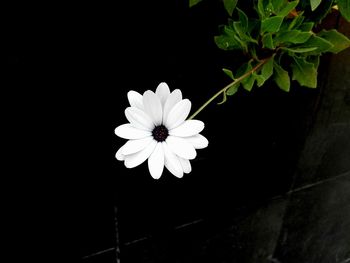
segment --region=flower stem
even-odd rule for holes
[[[260,69],[260,67],[266,63],[271,57],[259,61],[261,62],[259,62],[256,66],[232,82],[216,93],[208,100],[195,112],[188,118],[190,120],[194,118],[197,115],[207,106],[215,99],[221,94],[226,92],[230,87],[240,82],[252,74],[256,71]]]

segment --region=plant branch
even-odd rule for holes
[[[256,71],[260,69],[260,67],[264,65],[271,57],[259,61],[261,62],[259,62],[256,66],[232,82],[216,93],[208,100],[195,112],[188,118],[190,120],[194,118],[197,115],[207,106],[215,99],[221,94],[226,92],[230,87],[240,82],[252,74]]]

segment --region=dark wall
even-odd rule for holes
[[[9,80],[8,97],[14,100],[14,106],[26,108],[17,117],[16,124],[30,127],[25,139],[17,130],[20,143],[24,141],[43,155],[29,166],[40,165],[40,171],[30,178],[24,178],[23,187],[27,192],[27,185],[47,184],[43,192],[55,195],[55,200],[69,204],[65,207],[56,207],[55,215],[61,216],[70,224],[78,224],[82,230],[83,244],[82,255],[87,254],[97,249],[96,244],[102,248],[113,244],[113,235],[110,231],[113,226],[113,206],[118,205],[122,241],[126,242],[150,234],[160,233],[181,224],[200,218],[221,222],[235,213],[235,208],[283,193],[290,187],[298,155],[305,137],[310,112],[318,92],[295,86],[288,95],[270,83],[249,93],[241,91],[222,106],[212,104],[197,117],[207,123],[203,133],[209,140],[209,148],[199,151],[198,158],[192,162],[194,172],[178,180],[166,171],[158,182],[151,178],[145,165],[129,170],[114,158],[114,154],[124,141],[113,134],[114,128],[126,121],[123,111],[128,104],[126,94],[131,89],[141,93],[148,89],[154,90],[160,81],[166,81],[172,89],[180,88],[185,96],[191,100],[194,110],[230,81],[221,71],[221,67],[237,67],[245,58],[235,53],[229,54],[218,50],[213,41],[218,24],[226,22],[226,13],[219,1],[206,1],[190,10],[186,1],[167,1],[130,1],[103,3],[60,3],[47,5],[9,6],[6,22],[4,63]],[[43,200],[42,194],[34,200]]]

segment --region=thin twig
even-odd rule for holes
[[[215,94],[207,101],[194,113],[187,119],[191,120],[192,119],[199,113],[215,99],[221,94],[225,92],[232,86],[240,82],[244,79],[252,74],[256,71],[270,59],[271,58],[268,58],[261,60],[260,63],[250,70],[226,86]]]

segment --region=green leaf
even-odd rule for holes
[[[189,0],[189,7],[191,7],[197,4],[203,0]]]
[[[290,88],[290,79],[287,71],[285,70],[279,65],[275,62],[274,63],[274,79],[279,88],[287,92],[289,92]]]
[[[224,6],[229,15],[232,16],[234,10],[237,4],[238,0],[223,0],[224,4]]]
[[[281,9],[286,2],[285,0],[271,0],[271,3],[275,12],[276,12]]]
[[[327,40],[317,36],[313,35],[312,35],[307,42],[304,43],[297,47],[300,48],[315,48],[315,47],[317,48],[313,50],[309,50],[312,51],[306,55],[317,55],[326,52],[332,48],[333,48],[333,44],[328,41]]]
[[[257,83],[257,86],[260,87],[273,75],[273,58],[271,58],[262,66],[261,70],[261,74],[257,74],[256,72],[253,72],[253,75]]]
[[[308,32],[312,31],[313,26],[314,28],[314,23],[312,22],[307,22],[302,24],[297,28],[304,32]]]
[[[233,36],[236,41],[240,44],[242,50],[247,53],[248,51],[248,47],[246,41],[242,40],[238,35],[235,35]]]
[[[324,30],[322,31],[317,35],[319,36],[333,44],[333,47],[328,50],[330,52],[334,53],[338,53],[347,48],[350,47],[350,41],[347,37],[336,30],[334,29],[328,31]]]
[[[256,80],[258,88],[259,87],[260,87],[264,84],[266,80],[263,76],[258,74],[255,72],[253,72],[253,75]]]
[[[231,78],[233,80],[234,80],[234,76],[231,70],[225,68],[221,69],[223,70],[225,74]]]
[[[263,19],[266,17],[265,12],[264,6],[263,4],[263,0],[258,0],[257,9],[258,13],[260,18]]]
[[[316,70],[317,70],[320,62],[320,55],[316,55],[318,56],[311,56],[307,57],[307,61],[313,64]]]
[[[313,11],[320,5],[321,1],[322,0],[310,0],[311,10]]]
[[[269,0],[269,2],[265,7],[265,13],[266,17],[269,17],[273,14],[274,8],[271,2]]]
[[[293,47],[289,48],[285,47],[280,48],[283,50],[289,51],[295,53],[305,53],[317,50],[317,47]]]
[[[299,44],[304,43],[311,37],[312,33],[310,32],[302,32],[299,30],[289,30],[291,31],[287,31],[283,32],[276,36],[276,37],[274,40],[277,46],[280,43],[288,43]]]
[[[305,18],[304,19],[303,12],[302,12],[297,16],[295,17],[289,25],[288,29],[291,30],[295,28],[298,28],[302,23]]]
[[[237,41],[240,42],[242,47],[247,50],[247,46],[248,42],[254,43],[258,45],[258,41],[250,36],[249,34],[244,32],[242,26],[241,27],[241,22],[233,22],[233,27],[239,38]]]
[[[254,76],[251,73],[250,75],[242,80],[241,83],[244,89],[248,90],[246,91],[251,91],[252,88],[254,84],[255,80]],[[253,68],[250,60],[249,62],[242,65],[237,71],[236,78],[238,78],[240,77],[249,71]]]
[[[248,22],[249,20],[247,16],[243,11],[238,8],[236,8],[237,12],[238,10],[239,20],[241,24],[241,26],[245,33],[246,31],[247,33],[248,26]]]
[[[226,50],[230,50],[241,49],[241,47],[240,43],[236,41],[234,37],[232,35],[222,34],[222,35],[214,37],[214,40],[217,46],[221,49]]]
[[[233,22],[232,24],[235,31],[239,36],[242,40],[245,40],[246,36],[247,37],[243,28],[241,24],[241,22]]]
[[[295,56],[293,58],[294,61],[291,65],[293,75],[292,79],[298,81],[301,86],[304,86],[312,88],[316,88],[317,86],[317,71],[315,68],[313,63],[311,63],[307,62],[305,58],[299,58]]]
[[[350,0],[338,0],[338,4],[339,10],[344,18],[349,22],[350,22]]]
[[[268,32],[273,33],[278,31],[282,23],[283,19],[283,17],[277,16],[273,16],[275,17],[270,17],[263,20],[262,19],[261,28],[261,33],[263,33]]]
[[[277,13],[278,16],[284,17],[288,15],[298,4],[298,1],[291,1],[293,2],[289,2],[282,10]]]
[[[268,33],[264,35],[262,39],[262,43],[264,48],[275,49],[275,46],[273,42],[272,35],[271,33]]]
[[[263,76],[265,80],[269,79],[272,76],[273,72],[273,67],[274,59],[273,57],[267,61],[262,67],[261,71],[261,75]]]
[[[242,81],[242,85],[245,90],[250,91],[251,91],[254,85],[255,79],[254,75],[252,74],[246,78]]]
[[[240,83],[235,83],[237,84],[234,84],[228,88],[228,90],[226,92],[227,95],[230,96],[234,95],[238,90],[238,89],[240,85]]]

